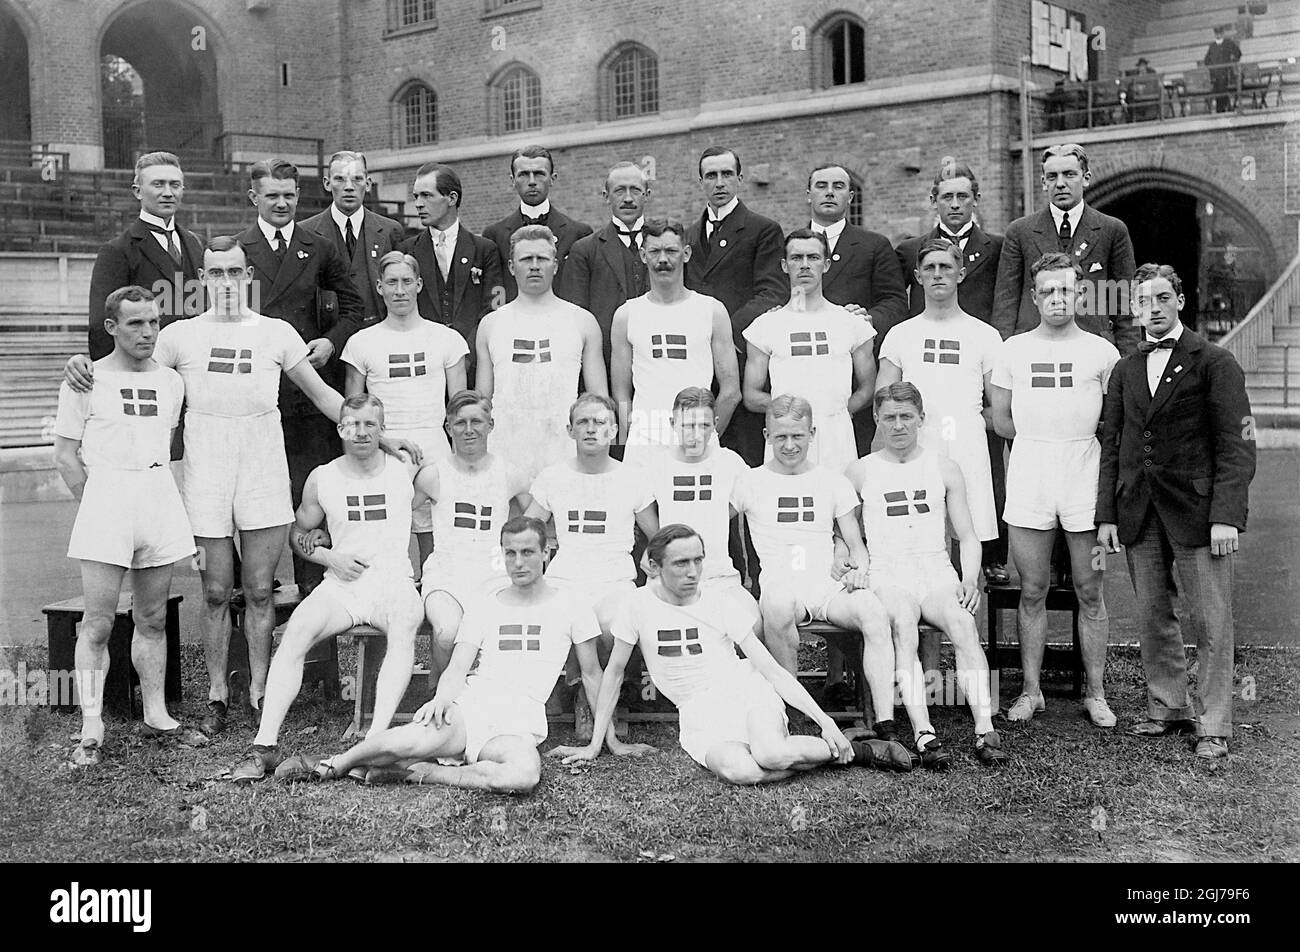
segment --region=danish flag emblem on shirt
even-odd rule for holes
[[[823,331],[813,332],[791,332],[790,337],[790,352],[792,357],[822,355],[829,355],[829,347],[827,333]]]
[[[550,339],[533,340],[513,339],[513,348],[512,363],[530,363],[535,361],[540,363],[551,362]]]
[[[348,510],[348,521],[377,521],[386,519],[386,494],[349,495],[346,499]]]
[[[139,389],[123,388],[119,390],[123,401],[123,412],[125,416],[148,417],[158,417],[157,391],[153,389]]]
[[[697,627],[687,629],[661,629],[657,631],[657,655],[667,657],[680,657],[684,654],[691,655],[698,655],[702,653],[702,647],[699,641],[699,632]]]
[[[474,503],[457,501],[454,505],[453,527],[458,528],[486,531],[491,529],[491,517],[493,507],[489,505],[478,507]]]
[[[568,510],[568,529],[569,533],[592,534],[605,534],[607,514],[604,510]]]
[[[409,354],[388,354],[389,369],[388,374],[390,379],[397,378],[406,378],[426,375],[427,371],[424,352]]]
[[[815,519],[814,497],[804,496],[802,497],[779,497],[776,518],[777,523],[811,522]]]
[[[500,651],[541,651],[540,643],[541,625],[527,625],[515,624],[499,626],[499,638],[498,647]]]
[[[652,358],[680,359],[687,360],[687,339],[685,335],[671,334],[653,334],[651,338]]]
[[[672,480],[673,486],[672,500],[677,502],[710,501],[712,497],[712,475],[705,474],[697,476],[691,475],[673,476]]]
[[[886,504],[886,515],[891,517],[896,516],[905,516],[909,514],[908,493],[903,491],[884,492],[884,500]],[[924,514],[930,512],[929,504],[925,501],[927,496],[927,490],[923,489],[912,490],[911,497],[911,511],[917,514]]]
[[[1072,363],[1067,362],[1058,364],[1050,363],[1031,363],[1031,388],[1073,388]]]
[[[925,339],[924,345],[923,362],[946,364],[959,364],[961,344],[958,340],[934,339]]]
[[[207,372],[233,374],[252,374],[253,351],[249,349],[240,349],[214,347],[210,348],[210,359]]]

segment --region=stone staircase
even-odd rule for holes
[[[85,351],[87,344],[85,331],[45,331],[9,331],[0,335],[0,449],[49,445],[53,443],[53,426],[64,363],[71,354]]]
[[[1289,263],[1280,276],[1240,323],[1221,340],[1220,344],[1232,353],[1245,372],[1247,388],[1253,415],[1262,426],[1300,429],[1300,254]]]
[[[1287,310],[1285,322],[1274,324],[1271,344],[1261,344],[1257,349],[1256,368],[1246,373],[1248,391],[1252,407],[1255,411],[1266,410],[1272,412],[1288,409],[1300,417],[1300,306],[1293,305]]]
[[[1145,57],[1156,72],[1177,75],[1196,68],[1213,38],[1213,29],[1217,24],[1234,25],[1238,17],[1236,0],[1175,0],[1161,4],[1160,15],[1146,24],[1145,35],[1134,38],[1130,54],[1121,59],[1121,70],[1134,69],[1138,57]],[[1243,63],[1278,63],[1300,54],[1300,0],[1270,0],[1266,12],[1255,17],[1253,23],[1253,36],[1238,39]]]

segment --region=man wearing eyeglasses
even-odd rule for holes
[[[1110,340],[1124,356],[1136,351],[1138,336],[1128,309],[1128,292],[1136,267],[1129,230],[1123,221],[1100,212],[1084,203],[1084,191],[1091,179],[1087,154],[1077,143],[1048,147],[1042,155],[1042,187],[1050,202],[1047,208],[1013,221],[1006,230],[995,288],[992,323],[1004,339],[1035,328],[1040,318],[1032,298],[1033,282],[1029,275],[1029,265],[1048,252],[1065,252],[1083,271],[1077,315],[1077,326]]]

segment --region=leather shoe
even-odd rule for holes
[[[977,738],[975,745],[975,757],[983,764],[987,766],[997,766],[1007,759],[1007,755],[1001,748],[1000,735],[994,730],[986,733]]]
[[[935,734],[927,731],[922,733],[918,739],[918,746],[921,764],[926,770],[943,770],[951,766],[951,755],[945,750]],[[921,743],[921,738],[930,737],[928,741]]]
[[[854,753],[853,764],[898,772],[910,772],[913,768],[912,755],[897,741],[875,739],[850,742]]]
[[[1193,721],[1185,719],[1177,719],[1164,721],[1148,720],[1137,723],[1129,731],[1131,735],[1150,737],[1160,737],[1169,735],[1188,734],[1194,732],[1195,726]]]
[[[227,705],[224,701],[214,700],[208,702],[208,712],[202,720],[199,729],[209,738],[226,730],[227,722]]]
[[[1010,581],[1010,576],[1003,564],[991,563],[983,566],[983,573],[988,584],[995,585],[1007,585]]]
[[[165,730],[146,724],[141,724],[140,733],[141,738],[163,742],[173,742],[185,747],[194,748],[207,746],[210,742],[209,736],[199,731],[178,724],[175,728]]]
[[[238,783],[250,782],[264,779],[268,771],[272,771],[284,760],[277,746],[255,745],[250,748],[245,758],[231,768],[231,781]]]
[[[899,742],[899,736],[894,719],[876,721],[871,728],[877,739],[889,742]]]
[[[1212,760],[1226,758],[1229,753],[1228,739],[1221,737],[1203,736],[1198,739],[1195,748],[1195,754],[1198,759]]]

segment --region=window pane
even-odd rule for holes
[[[615,118],[622,118],[635,115],[637,110],[635,65],[633,53],[626,53],[618,58],[613,67],[613,93]]]
[[[848,82],[853,83],[865,82],[865,30],[857,24],[846,24],[846,35],[849,76]]]
[[[831,30],[828,36],[828,43],[831,56],[831,85],[844,85],[846,81],[846,30],[847,24],[841,23]]]
[[[642,114],[658,112],[657,65],[657,61],[651,56],[643,52],[638,52],[641,85],[640,94],[640,110]]]
[[[527,110],[524,128],[531,129],[539,128],[541,124],[541,92],[540,81],[535,75],[525,73],[525,78],[527,93]]]

